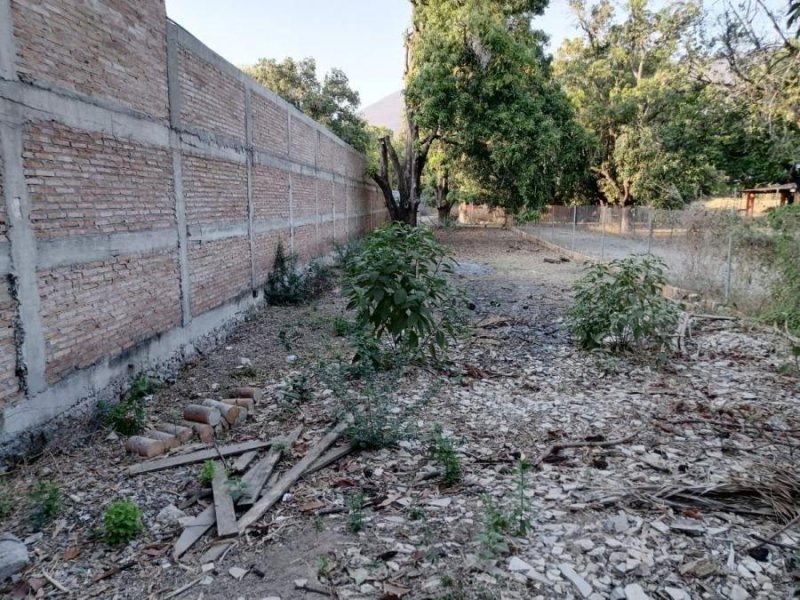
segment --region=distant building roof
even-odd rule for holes
[[[756,188],[744,189],[742,193],[753,193],[757,194],[778,193],[782,191],[791,192],[796,192],[799,186],[795,183],[787,183],[785,184],[775,185]]]

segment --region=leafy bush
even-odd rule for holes
[[[143,530],[141,511],[135,503],[129,500],[121,500],[112,503],[108,506],[103,516],[104,534],[104,538],[108,544],[119,544],[126,543],[135,538]]]
[[[766,316],[768,320],[778,323],[794,334],[800,333],[800,205],[787,205],[771,210],[768,215],[768,220],[775,237],[775,255],[771,266],[775,274],[770,291],[770,304]]]
[[[35,529],[40,529],[46,525],[56,517],[61,512],[61,491],[57,485],[47,482],[37,482],[30,494],[29,498],[29,502],[31,514],[31,521]]]
[[[575,285],[575,303],[568,315],[568,324],[571,332],[581,347],[588,349],[606,346],[618,351],[644,348],[650,346],[661,347],[668,344],[677,324],[679,310],[676,304],[661,295],[661,291],[666,282],[663,262],[650,256],[616,260],[606,264],[599,263],[590,266],[587,273]]]
[[[312,261],[305,270],[298,268],[298,255],[286,251],[282,240],[278,241],[272,271],[269,273],[265,288],[265,295],[267,302],[271,305],[295,305],[308,302],[331,287],[331,274],[329,269],[316,261]]]
[[[348,260],[343,290],[348,302],[348,309],[356,310],[356,323],[378,340],[389,340],[393,348],[417,358],[423,355],[436,359],[447,349],[450,339],[456,334],[457,312],[460,296],[449,283],[446,275],[452,272],[453,262],[446,247],[436,241],[432,231],[422,228],[413,228],[401,223],[392,223],[373,232],[364,242],[360,251]]]

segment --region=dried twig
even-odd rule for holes
[[[178,596],[182,594],[186,591],[190,589],[202,581],[202,576],[190,582],[168,594],[164,596],[163,600],[169,600]]]
[[[590,442],[586,441],[578,441],[554,443],[546,449],[544,453],[531,463],[531,467],[536,467],[549,457],[565,449],[587,447],[592,447],[605,448],[625,443],[630,441],[639,435],[640,431],[638,430],[623,438],[614,440]]]
[[[42,568],[42,573],[43,577],[55,587],[59,590],[66,593],[71,593],[70,589],[66,587],[57,580],[50,575]]]

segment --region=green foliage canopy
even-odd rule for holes
[[[281,62],[271,59],[261,58],[254,65],[243,68],[244,72],[312,118],[329,128],[335,134],[361,152],[365,152],[370,141],[366,123],[359,115],[360,95],[350,87],[348,76],[341,70],[334,68],[324,76],[322,82],[318,79],[315,60],[311,57],[300,60],[288,58]]]

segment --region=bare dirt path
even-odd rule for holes
[[[183,502],[199,478],[200,464],[129,478],[123,468],[134,461],[123,453],[122,442],[97,433],[80,448],[46,457],[15,472],[6,484],[22,499],[2,527],[24,537],[31,535],[24,498],[36,480],[51,480],[63,487],[63,508],[57,520],[28,541],[35,560],[23,579],[53,593],[53,587],[42,579],[42,568],[81,598],[161,598],[184,585],[198,581],[179,598],[311,599],[325,596],[297,588],[297,580],[318,580],[335,598],[475,599],[580,598],[604,599],[789,598],[794,590],[795,553],[781,546],[753,551],[753,534],[769,536],[800,506],[800,486],[791,453],[798,444],[798,378],[787,370],[788,347],[780,337],[731,321],[697,320],[687,354],[657,366],[639,357],[618,357],[580,352],[571,344],[564,323],[572,282],[580,273],[581,265],[545,263],[548,253],[506,231],[487,229],[441,232],[460,260],[456,276],[475,306],[469,317],[474,334],[453,351],[454,373],[409,368],[392,388],[390,412],[407,414],[407,436],[394,447],[358,453],[301,481],[263,521],[204,573],[201,557],[215,540],[207,536],[177,564],[169,556],[178,526],[155,520],[162,507]],[[282,470],[299,458],[333,421],[338,402],[318,374],[321,364],[349,355],[344,340],[334,336],[333,318],[344,311],[334,292],[308,308],[270,309],[244,324],[221,349],[197,360],[173,383],[160,389],[147,410],[151,418],[168,414],[190,398],[217,396],[244,382],[263,386],[266,398],[255,421],[234,438],[273,436],[303,423],[304,433]],[[144,508],[147,533],[123,549],[113,548],[92,537],[105,504],[129,496]],[[448,486],[441,479],[442,464],[428,450],[436,424],[453,444],[460,462],[461,480]],[[279,385],[291,374],[307,375],[314,397],[296,407],[280,402]],[[586,445],[551,453],[539,468],[520,472],[520,458],[536,462],[555,443],[574,442]],[[94,584],[97,573],[130,561],[131,567]],[[775,538],[784,545],[798,544],[796,529]],[[669,496],[667,492],[699,484],[707,490]],[[230,574],[232,566],[247,571],[240,580]],[[185,510],[194,515],[205,505],[203,500]]]

